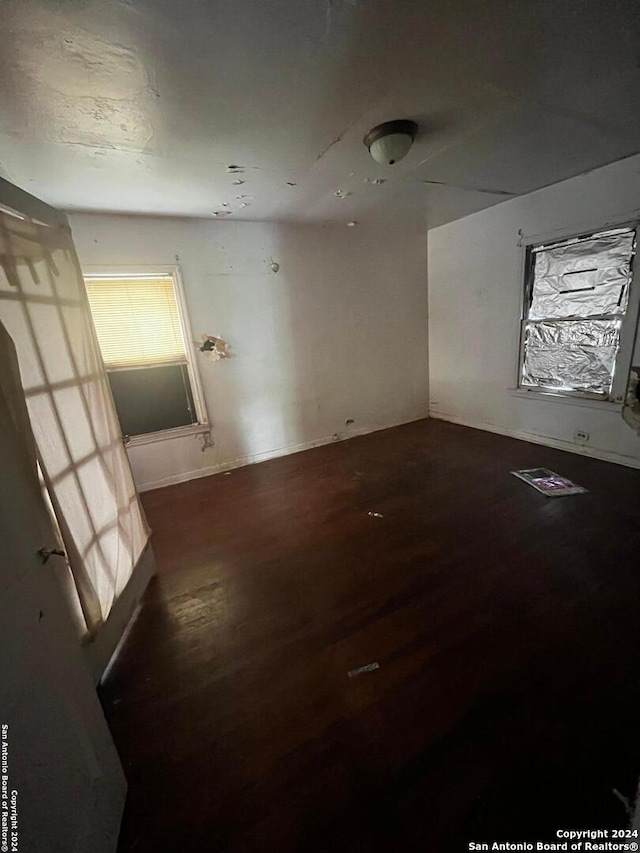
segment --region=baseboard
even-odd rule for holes
[[[633,468],[640,469],[640,459],[597,448],[594,448],[555,438],[519,430],[515,430],[492,423],[473,421],[455,416],[431,411],[430,416],[431,418],[445,421],[480,430],[486,431],[537,444],[551,447],[572,453],[618,464]]]
[[[151,543],[148,543],[124,589],[113,606],[107,619],[92,638],[82,647],[95,684],[99,682],[122,641],[126,630],[150,580],[155,573],[155,559]]]
[[[157,480],[141,484],[136,484],[139,492],[144,492],[209,476],[253,464],[293,454],[328,444],[347,440],[363,435],[387,429],[427,418],[428,414],[421,414],[411,418],[380,425],[355,429],[350,429],[348,433],[338,433],[307,442],[291,445],[237,458],[236,460],[173,475]]]

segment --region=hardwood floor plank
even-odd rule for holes
[[[637,716],[640,705],[638,614],[640,578],[640,472],[439,421],[422,421],[143,495],[160,570],[126,643],[100,693],[130,783],[120,849],[291,853],[464,850],[469,840],[540,838],[561,826],[624,827],[628,819],[612,788],[632,797],[640,770]],[[586,495],[549,500],[510,475],[511,469],[546,466],[590,489]],[[374,662],[379,668],[350,679],[349,671]]]

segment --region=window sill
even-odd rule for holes
[[[532,400],[538,399],[549,402],[572,405],[586,408],[590,408],[613,413],[621,413],[623,406],[622,402],[611,401],[603,399],[584,398],[575,396],[556,394],[551,392],[539,391],[530,391],[520,388],[508,388],[508,394],[515,397]]]
[[[128,441],[125,440],[125,448],[155,443],[176,438],[180,438],[189,436],[209,433],[211,428],[209,423],[201,423],[154,432],[130,437]]]

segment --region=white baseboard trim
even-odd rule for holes
[[[504,427],[496,424],[484,422],[473,422],[467,419],[447,414],[431,411],[430,418],[449,422],[472,428],[490,432],[525,441],[555,448],[568,452],[618,464],[633,468],[640,469],[640,459],[606,450],[580,445],[552,437]]]
[[[233,461],[221,463],[192,471],[183,472],[153,481],[136,485],[139,492],[143,492],[213,475],[249,465],[289,455],[328,444],[348,440],[352,438],[406,424],[427,418],[429,414],[422,414],[411,418],[380,425],[349,430],[348,434],[342,433],[327,436],[314,440],[241,457]]]

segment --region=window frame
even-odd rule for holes
[[[142,445],[190,435],[208,433],[210,426],[202,384],[196,362],[196,350],[188,314],[181,271],[178,265],[155,264],[151,265],[127,264],[129,265],[82,265],[83,278],[96,278],[150,276],[172,276],[181,329],[184,338],[187,371],[197,419],[197,423],[126,437],[127,446]]]
[[[564,402],[572,402],[606,407],[621,406],[626,396],[640,316],[640,260],[640,219],[632,218],[577,229],[557,231],[525,237],[522,233],[518,244],[521,248],[520,301],[517,360],[513,393],[532,399],[554,399]],[[552,388],[522,385],[522,371],[524,360],[525,327],[528,320],[526,316],[532,284],[532,270],[531,257],[533,249],[542,245],[560,243],[573,239],[587,238],[593,235],[627,228],[635,230],[636,252],[632,260],[632,272],[627,310],[622,319],[620,331],[620,345],[616,358],[611,392],[607,396],[588,391],[568,390],[556,390]]]

